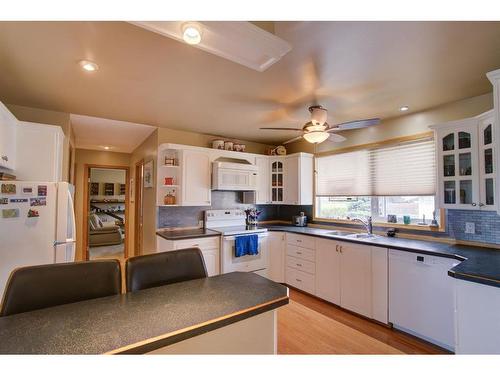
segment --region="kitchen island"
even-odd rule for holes
[[[269,354],[276,353],[276,308],[288,304],[288,289],[284,286],[252,273],[235,272],[218,276],[188,281],[120,295],[89,300],[0,318],[0,354],[139,354],[150,353],[203,354]]]

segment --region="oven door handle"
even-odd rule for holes
[[[237,236],[224,236],[223,238],[224,240],[228,240],[231,241],[236,239],[234,238],[241,236],[239,235]],[[268,236],[268,233],[259,233],[258,235],[259,239],[264,238]],[[240,235],[243,236],[247,236],[252,234],[248,234],[246,235]]]

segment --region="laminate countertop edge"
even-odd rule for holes
[[[102,354],[110,355],[115,354],[144,354],[160,348],[168,346],[182,341],[217,329],[275,309],[285,305],[289,303],[289,297],[287,296],[269,302],[239,311],[205,322],[152,338],[107,352]]]

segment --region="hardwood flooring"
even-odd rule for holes
[[[446,350],[404,333],[379,324],[349,312],[336,306],[296,290],[290,288],[290,304],[278,309],[278,354],[450,354]]]

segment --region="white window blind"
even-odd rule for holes
[[[396,145],[382,148],[345,153],[316,158],[316,196],[399,196],[434,195],[436,190],[435,147],[432,138],[415,142]]]
[[[316,196],[367,196],[371,195],[370,167],[369,162],[369,154],[368,150],[357,151],[316,158]]]

